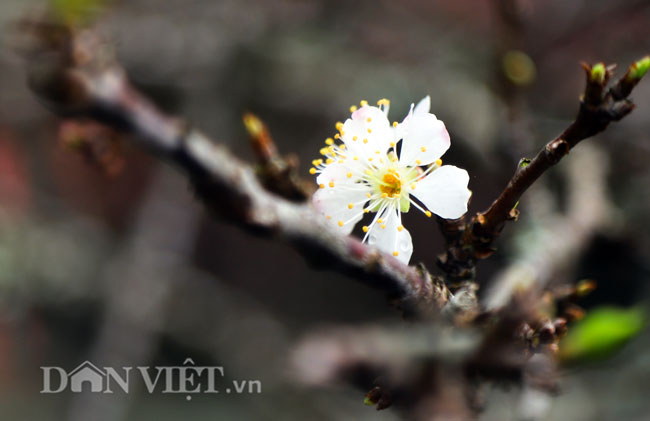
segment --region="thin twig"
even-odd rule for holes
[[[446,252],[440,259],[441,265],[448,273],[453,281],[471,281],[474,277],[474,268],[477,261],[490,256],[494,250],[493,245],[507,221],[516,219],[518,215],[517,204],[524,192],[542,175],[561,160],[574,147],[581,141],[605,130],[610,123],[622,119],[633,110],[634,106],[627,98],[631,91],[648,69],[649,57],[645,57],[632,65],[623,77],[607,91],[607,84],[612,75],[612,68],[607,68],[602,62],[592,66],[584,65],[587,76],[587,82],[577,117],[560,135],[546,144],[532,160],[524,158],[520,161],[514,174],[503,191],[487,210],[476,215],[467,223],[463,220],[455,222],[457,235],[453,238],[448,238],[448,247]]]
[[[606,186],[606,179],[608,163],[607,158],[594,144],[584,144],[579,155],[567,165],[568,197],[567,211],[562,214],[555,212],[535,216],[536,224],[545,227],[544,237],[553,241],[534,241],[522,251],[511,264],[500,271],[491,281],[482,297],[483,308],[490,312],[508,305],[514,292],[530,288],[538,291],[548,287],[553,279],[574,265],[594,234],[608,223],[613,212],[607,199]]]

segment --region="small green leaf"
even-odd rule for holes
[[[590,77],[591,81],[600,84],[604,84],[607,70],[606,69],[604,63],[600,62],[602,63],[598,63],[591,67],[590,73]]]
[[[364,399],[364,405],[370,406],[374,406],[377,402],[373,402],[367,395]]]
[[[588,312],[585,318],[570,328],[567,335],[560,343],[560,359],[565,362],[596,361],[604,359],[610,356],[641,331],[645,324],[645,314],[640,308],[623,309],[610,307],[601,307]]]
[[[630,77],[631,77],[637,80],[641,79],[647,72],[650,68],[650,56],[647,56],[636,62],[631,66]]]

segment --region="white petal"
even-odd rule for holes
[[[409,111],[402,121],[397,126],[393,128],[394,136],[394,141],[397,142],[402,139],[406,133],[406,129],[408,121],[412,117],[414,110],[414,104],[412,103]]]
[[[418,103],[415,107],[413,111],[414,114],[426,114],[430,112],[431,101],[429,95],[425,97],[420,101]]]
[[[411,193],[431,211],[443,218],[450,219],[455,219],[460,217],[467,212],[467,207],[471,192],[468,188],[469,176],[466,170],[450,165],[445,165],[437,169],[420,181],[417,182],[415,190]]]
[[[318,185],[323,184],[327,187],[332,181],[335,185],[343,184],[347,185],[350,184],[354,184],[359,178],[354,176],[350,177],[346,177],[349,173],[355,173],[353,168],[346,164],[342,164],[335,162],[327,165],[324,170],[318,175],[316,181]]]
[[[391,129],[393,129],[393,141],[396,143],[403,139],[405,132],[405,123],[401,123]]]
[[[398,215],[395,207],[390,207],[381,215],[382,223],[375,223],[369,232],[368,243],[376,247],[380,250],[386,253],[395,255],[395,252],[398,252],[396,258],[407,265],[412,255],[413,249],[412,240],[410,234],[406,229],[401,226],[401,219]],[[398,227],[402,227],[399,231]]]
[[[365,127],[361,120],[347,119],[344,123],[342,131],[344,133],[341,137],[341,139],[351,153],[359,155],[361,149],[362,140],[366,137],[367,132]]]
[[[315,208],[319,212],[334,226],[341,230],[343,234],[348,235],[353,229],[356,223],[362,219],[363,215],[363,206],[367,199],[365,190],[360,190],[361,185],[357,185],[336,187],[332,188],[327,186],[318,190],[313,196],[313,203]],[[354,204],[351,210],[348,204]]]
[[[353,112],[351,118],[344,123],[342,139],[351,153],[365,159],[374,156],[375,152],[385,153],[394,139],[392,128],[385,114],[380,108],[366,105]]]
[[[439,120],[432,114],[413,114],[406,124],[404,137],[401,145],[400,162],[405,165],[411,166],[416,165],[426,165],[432,163],[438,159],[447,151],[450,146],[450,138],[443,122]]]

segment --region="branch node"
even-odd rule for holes
[[[292,155],[283,158],[279,153],[269,130],[262,120],[252,113],[248,112],[243,115],[243,122],[251,141],[251,146],[259,161],[258,175],[266,189],[290,200],[299,202],[307,200],[313,192],[312,183],[308,184],[298,176],[298,158]]]
[[[557,139],[547,144],[545,148],[545,152],[553,165],[560,161],[563,157],[569,153],[570,147],[568,143],[563,139]]]

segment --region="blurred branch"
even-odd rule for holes
[[[552,360],[545,349],[535,356],[526,351],[527,340],[522,334],[522,322],[535,326],[542,303],[535,291],[516,295],[508,305],[483,318],[475,319],[474,326],[452,327],[445,323],[417,322],[408,325],[382,328],[369,326],[352,328],[340,327],[310,334],[299,343],[290,358],[296,378],[310,386],[322,386],[342,381],[351,382],[363,388],[373,387],[366,395],[366,404],[373,405],[379,410],[392,406],[405,412],[407,419],[423,420],[475,419],[480,411],[479,398],[479,387],[483,380],[519,384],[529,380],[537,385],[540,390],[551,391],[556,387]],[[539,371],[540,359],[547,370]]]
[[[112,258],[105,260],[106,267],[102,275],[106,298],[101,327],[90,351],[88,359],[115,367],[134,365],[145,365],[154,358],[158,346],[159,334],[165,330],[170,312],[170,299],[175,296],[179,284],[178,275],[184,272],[199,230],[201,213],[182,183],[168,168],[160,167],[147,194],[124,247]],[[72,421],[93,419],[97,421],[126,420],[127,407],[135,396],[130,394],[125,397],[110,395],[97,399],[97,394],[76,394],[71,401],[68,420]]]
[[[295,373],[303,383],[315,385],[324,385],[338,380],[361,366],[378,370],[391,366],[399,366],[403,368],[415,362],[419,364],[423,359],[432,359],[457,364],[469,358],[480,346],[482,337],[480,331],[467,329],[451,329],[447,326],[434,323],[416,323],[406,327],[402,325],[396,326],[359,326],[354,328],[339,326],[311,334],[300,341],[294,350],[291,359]],[[405,370],[392,370],[395,375],[401,374]]]
[[[353,328],[341,327],[333,328],[328,331],[314,333],[303,339],[292,353],[290,359],[295,377],[300,381],[310,386],[324,386],[342,381],[351,382],[365,389],[372,388],[366,395],[365,403],[381,410],[391,406],[404,412],[407,418],[417,420],[472,419],[471,411],[467,406],[466,393],[469,393],[462,366],[481,347],[482,331],[466,329],[451,329],[447,326],[434,323],[416,323],[409,326],[394,326],[390,327],[366,326]]]
[[[602,62],[592,66],[584,65],[587,81],[577,116],[564,132],[546,144],[533,159],[521,159],[514,174],[503,191],[487,210],[476,215],[468,222],[464,219],[442,222],[453,226],[443,228],[449,232],[456,232],[453,238],[447,238],[448,242],[447,252],[440,258],[440,264],[449,273],[452,281],[473,280],[475,263],[479,260],[488,257],[494,252],[493,245],[508,220],[516,220],[518,215],[517,204],[523,194],[539,177],[556,164],[574,147],[583,140],[605,130],[611,122],[618,121],[623,118],[633,110],[634,104],[626,98],[647,71],[650,64],[650,57],[645,57],[629,67],[625,75],[607,90],[608,83],[612,75],[612,67],[606,67]]]
[[[81,31],[49,23],[28,22],[24,26],[37,38],[35,46],[27,55],[30,86],[48,108],[59,114],[76,117],[87,117],[136,135],[149,150],[185,171],[195,188],[198,196],[205,204],[228,220],[258,235],[279,237],[290,243],[314,266],[339,271],[387,292],[407,315],[441,306],[447,301],[448,291],[440,281],[436,282],[426,270],[410,267],[352,237],[341,236],[320,218],[309,204],[297,203],[295,196],[288,199],[266,189],[252,167],[233,156],[225,147],[217,145],[200,132],[189,127],[182,121],[164,114],[139,93],[128,81],[123,70],[114,61],[111,53],[94,32],[87,30]],[[277,155],[267,141],[264,156],[273,161]]]

